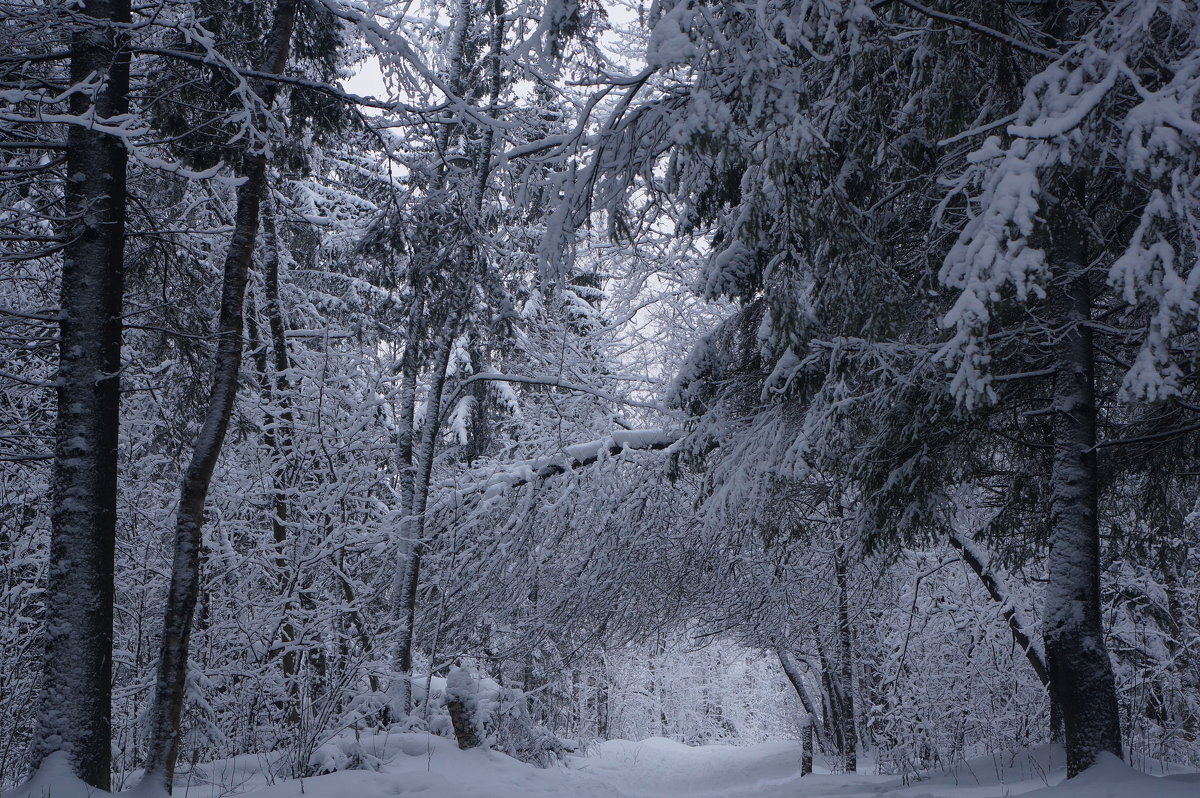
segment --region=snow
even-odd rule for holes
[[[607,741],[567,760],[566,767],[538,769],[492,751],[459,751],[449,740],[423,735],[398,735],[397,754],[377,772],[350,771],[304,780],[304,795],[322,798],[422,795],[438,798],[550,796],[580,798],[772,798],[897,796],[907,798],[980,798],[1024,794],[1048,798],[1194,798],[1200,785],[1200,774],[1148,777],[1110,756],[1075,780],[1063,784],[1063,755],[1060,749],[1041,748],[1006,758],[985,757],[966,763],[952,772],[907,784],[900,777],[865,774],[832,774],[818,766],[813,776],[798,776],[798,743],[787,739],[748,746],[705,745],[693,747],[662,738]],[[250,794],[246,798],[294,798],[301,794],[298,782],[287,782]]]
[[[696,13],[692,8],[692,3],[685,0],[677,3],[663,14],[651,33],[646,52],[646,63],[652,67],[664,67],[685,63],[697,52],[689,34]]]
[[[1111,754],[1101,753],[1096,765],[1070,781],[1052,788],[1047,788],[1033,791],[1028,795],[1043,798],[1192,798],[1200,794],[1200,773],[1184,773],[1155,777],[1137,772]]]
[[[1010,755],[976,758],[946,772],[908,781],[893,775],[829,773],[818,755],[814,774],[803,778],[798,775],[798,742],[779,740],[748,746],[707,745],[694,747],[663,738],[606,741],[568,758],[564,766],[540,769],[484,748],[461,752],[450,739],[420,733],[363,735],[358,758],[365,768],[269,784],[269,777],[239,768],[239,791],[244,798],[381,798],[416,794],[428,798],[699,798],[867,798],[873,796],[904,798],[996,798],[1013,795],[1050,798],[1192,798],[1200,793],[1200,772],[1153,776],[1136,771],[1110,755],[1104,755],[1095,767],[1072,780],[1064,781],[1062,749],[1045,747]],[[4,794],[2,798],[32,798],[49,795],[77,798],[104,795],[73,779],[57,754],[27,786]],[[213,798],[229,794],[228,785],[189,782],[184,775],[179,790],[192,798]],[[212,773],[221,772],[220,764],[208,767]]]
[[[48,755],[29,782],[13,790],[3,793],[2,798],[86,798],[107,794],[89,786],[77,778],[72,772],[67,753],[63,751],[57,751]]]

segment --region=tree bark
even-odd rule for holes
[[[1074,776],[1093,764],[1100,752],[1123,755],[1113,671],[1104,640],[1100,609],[1097,441],[1094,353],[1091,328],[1091,293],[1082,244],[1083,232],[1070,223],[1067,227],[1067,246],[1056,246],[1061,284],[1052,302],[1058,328],[1054,354],[1054,430],[1051,507],[1051,532],[1044,629],[1047,663],[1054,695],[1059,701],[1065,733],[1068,777]]]
[[[834,566],[837,585],[839,669],[834,681],[842,731],[846,772],[857,772],[858,731],[854,702],[853,668],[851,634],[848,606],[848,582],[843,552],[835,545],[834,556]]]
[[[776,651],[785,674],[796,692],[806,714],[806,718],[801,730],[802,753],[801,758],[801,776],[812,774],[814,738],[819,727],[815,704],[804,685],[802,676],[793,656],[786,650],[777,646]],[[825,741],[821,740],[821,748],[827,751],[828,747]]]
[[[122,307],[126,213],[126,149],[117,137],[74,123],[67,130],[63,267],[60,300],[60,331],[52,495],[49,579],[45,595],[45,666],[30,763],[36,768],[51,755],[62,751],[74,773],[89,785],[108,791],[111,784],[111,688]],[[71,39],[70,80],[77,87],[90,78],[100,78],[94,92],[76,91],[69,100],[69,113],[107,121],[128,112],[129,56],[120,27],[130,23],[129,0],[82,0]]]
[[[261,205],[266,191],[266,152],[255,150],[244,155],[241,172],[245,180],[238,189],[233,234],[226,253],[217,331],[217,349],[213,366],[213,378],[206,414],[182,482],[176,524],[171,582],[167,597],[154,704],[151,714],[149,748],[145,763],[144,783],[152,789],[170,792],[180,743],[180,724],[184,702],[191,631],[200,584],[200,560],[205,501],[234,406],[242,356],[245,288],[259,230]],[[297,0],[277,0],[268,44],[266,71],[280,75],[287,61],[297,8]],[[268,109],[277,95],[277,84],[267,83],[259,93]]]
[[[403,716],[411,712],[411,686],[415,624],[421,561],[426,543],[424,539],[428,499],[433,462],[440,425],[441,406],[445,385],[447,368],[454,341],[453,325],[448,321],[443,327],[434,360],[434,374],[428,397],[426,413],[416,454],[416,466],[411,489],[412,493],[410,512],[406,515],[403,526],[411,546],[398,589],[401,616],[396,658],[400,681],[395,710]]]
[[[292,436],[293,422],[288,375],[291,365],[286,343],[286,327],[279,295],[280,242],[274,218],[268,212],[264,222],[268,250],[264,273],[265,312],[267,318],[274,379],[266,391],[272,398],[275,409],[264,433],[266,448],[278,460],[271,465],[273,497],[272,533],[276,551],[277,580],[281,597],[286,597],[280,626],[278,651],[282,651],[280,662],[287,698],[283,707],[285,721],[289,727],[299,727],[301,720],[301,698],[298,680],[301,655],[293,644],[298,636],[292,617],[294,605],[287,586],[294,581],[302,605],[306,602],[301,573],[289,574],[289,560],[287,555],[289,510],[287,500],[289,461],[294,451]],[[264,379],[268,370],[262,368]]]
[[[800,773],[801,777],[811,775],[813,771],[814,745],[814,734],[815,720],[810,714],[801,730],[801,740],[802,744]]]
[[[820,630],[816,629],[813,634],[820,668],[819,675],[822,691],[822,710],[821,717],[824,739],[829,742],[826,753],[835,756],[841,756],[845,749],[845,741],[843,731],[844,726],[841,720],[841,706],[837,696],[834,674],[820,638]]]
[[[397,469],[400,497],[400,529],[407,535],[413,520],[413,503],[417,478],[415,429],[417,379],[421,363],[417,353],[424,307],[422,296],[418,294],[414,299],[409,314],[405,345],[400,364],[401,384],[397,438]],[[399,677],[391,692],[390,705],[384,708],[382,721],[385,726],[390,720],[402,718],[411,710],[411,675],[402,665],[411,666],[411,650],[404,652],[404,628],[407,617],[408,589],[406,581],[414,544],[410,538],[407,559],[397,568],[393,591],[400,632],[396,655]]]
[[[610,731],[609,726],[609,688],[607,664],[601,653],[596,686],[596,702],[597,736],[602,740],[608,740]]]

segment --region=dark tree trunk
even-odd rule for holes
[[[292,438],[293,422],[288,375],[290,363],[286,342],[286,329],[279,294],[280,244],[274,220],[269,212],[264,218],[266,244],[268,248],[264,272],[265,312],[267,319],[274,379],[263,388],[270,397],[273,413],[264,430],[264,444],[275,460],[271,465],[273,498],[272,532],[276,551],[277,579],[280,597],[286,597],[279,634],[280,663],[287,695],[283,709],[285,721],[291,728],[301,723],[301,701],[299,675],[301,654],[293,644],[298,637],[293,619],[293,594],[301,593],[301,605],[305,603],[301,574],[292,572],[287,554],[289,506],[287,501],[289,462],[294,450]],[[268,370],[263,363],[259,366],[265,381]]]
[[[238,189],[234,228],[225,259],[217,332],[217,349],[213,366],[213,379],[206,414],[182,483],[176,524],[171,582],[168,592],[144,780],[152,789],[171,790],[179,747],[192,623],[200,585],[200,560],[205,501],[234,406],[243,349],[243,311],[246,283],[259,229],[261,204],[266,191],[266,153],[249,151],[243,159],[241,174],[246,180]],[[266,72],[280,75],[286,63],[297,10],[296,0],[277,0],[268,47]],[[268,83],[259,91],[265,105],[270,108],[277,92],[277,84]]]
[[[167,597],[154,708],[152,712],[149,752],[145,763],[147,779],[170,791],[179,744],[179,726],[183,708],[190,638],[200,583],[201,536],[206,497],[233,408],[242,353],[243,302],[247,271],[257,226],[255,194],[262,181],[264,164],[258,163],[240,188],[234,238],[225,264],[213,382],[205,419],[182,482],[175,534],[171,583]]]
[[[848,605],[848,582],[843,553],[835,547],[834,556],[835,577],[837,582],[839,670],[834,681],[843,741],[846,772],[856,772],[858,739],[856,714],[854,704],[853,663],[852,655],[853,651]]]
[[[473,714],[468,706],[463,700],[456,698],[447,702],[446,707],[450,716],[457,744],[460,749],[465,750],[479,747],[482,743],[476,729]]]
[[[1064,728],[1069,778],[1093,764],[1101,751],[1122,756],[1119,716],[1113,671],[1104,640],[1100,608],[1098,493],[1094,350],[1091,329],[1091,295],[1080,229],[1067,229],[1068,245],[1055,247],[1061,284],[1053,301],[1058,330],[1054,356],[1054,440],[1051,505],[1051,530],[1044,638],[1053,695],[1058,699]]]
[[[819,675],[822,692],[822,709],[821,716],[823,736],[829,744],[825,749],[827,754],[840,756],[844,753],[845,745],[842,722],[840,718],[841,708],[836,696],[835,678],[828,658],[819,636],[821,630],[817,629],[813,635],[818,657]]]
[[[80,125],[67,127],[64,240],[52,504],[49,578],[45,595],[45,667],[31,758],[34,767],[61,750],[75,774],[88,784],[106,790],[110,788],[112,643],[123,277],[126,212],[126,151],[120,139]],[[130,23],[129,0],[84,0],[76,13],[71,43],[70,80],[76,86],[95,75],[103,78],[93,96],[79,90],[70,97],[70,113],[108,121],[128,111],[129,59],[119,27]]]
[[[800,773],[801,777],[811,775],[813,771],[813,757],[814,735],[815,720],[810,714],[807,719],[807,723],[801,728],[801,739],[802,745]]]

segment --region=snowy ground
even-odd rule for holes
[[[407,733],[364,743],[365,754],[379,757],[378,770],[348,770],[266,786],[253,758],[237,758],[179,780],[175,798],[214,798],[236,792],[245,798],[386,798],[401,796],[440,798],[982,798],[1025,794],[1033,798],[1196,798],[1200,793],[1200,773],[1157,777],[1144,775],[1111,758],[1070,783],[1063,783],[1062,752],[1042,749],[999,761],[990,758],[975,760],[950,774],[939,774],[906,785],[896,777],[818,773],[802,779],[797,775],[797,744],[785,741],[743,747],[713,746],[690,747],[660,738],[638,742],[610,741],[569,759],[567,766],[541,770],[488,750],[460,751],[448,739]],[[91,792],[57,779],[43,779],[5,797],[78,798]]]
[[[899,798],[989,798],[1045,790],[1045,798],[1194,798],[1200,794],[1200,774],[1153,780],[1113,760],[1075,781],[1056,787],[1063,779],[1061,752],[1042,749],[1001,761],[978,759],[950,774],[942,774],[906,785],[896,777],[818,773],[802,779],[798,776],[798,744],[787,740],[744,747],[714,746],[691,747],[660,738],[638,742],[610,741],[569,759],[566,767],[539,770],[492,751],[459,751],[448,739],[404,734],[387,742],[379,772],[345,771],[253,791],[245,798],[386,798],[411,795],[432,798],[802,798],[860,798],[884,796]]]

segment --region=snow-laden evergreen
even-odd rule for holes
[[[420,0],[398,4],[313,0],[160,2],[0,2],[0,787],[17,795],[97,790],[264,792],[597,795],[903,793],[999,795],[1070,780],[1047,794],[1187,792],[1188,778],[1148,782],[1116,762],[1160,775],[1200,766],[1200,533],[1197,365],[1200,313],[1200,9],[1193,0],[654,0]]]

